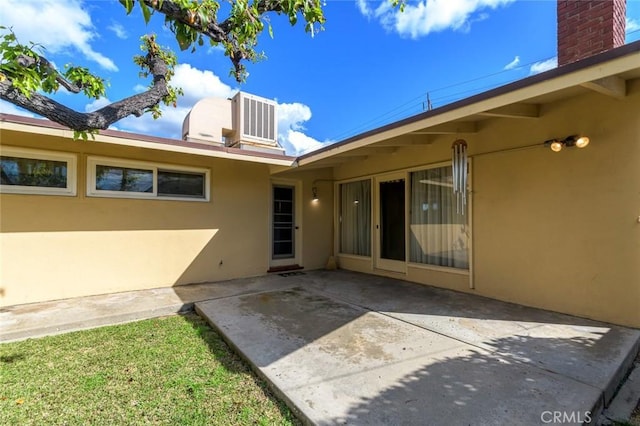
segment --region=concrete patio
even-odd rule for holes
[[[286,276],[276,275],[216,283],[122,293],[0,308],[0,341],[16,340],[169,314],[196,308],[306,422],[320,424],[545,424],[557,413],[564,413],[566,424],[595,420],[629,369],[640,344],[640,331],[392,279],[342,271],[314,271]]]
[[[612,396],[638,350],[640,331],[391,279],[347,272],[316,271],[302,275],[266,279],[290,281],[290,288],[224,298],[196,303],[196,310],[217,329],[306,421],[317,424],[524,424],[543,424],[557,412],[566,413],[574,424],[594,420]]]

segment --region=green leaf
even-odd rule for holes
[[[119,0],[120,3],[125,7],[127,15],[128,14],[130,14],[133,8],[134,4],[134,0]]]
[[[138,2],[142,11],[143,16],[146,24],[148,24],[151,16],[151,11],[144,1],[142,0],[141,0]]]

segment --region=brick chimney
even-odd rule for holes
[[[614,48],[623,45],[625,41],[625,30],[626,0],[558,0],[557,5],[558,66],[565,65]]]

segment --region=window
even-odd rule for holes
[[[72,154],[22,148],[8,147],[3,147],[0,156],[0,192],[5,193],[37,194],[44,195],[63,195],[72,196],[76,195],[76,156]]]
[[[205,198],[206,190],[206,172],[192,172],[169,170],[164,170],[158,169],[158,195],[163,196],[197,198]]]
[[[371,256],[371,183],[369,179],[360,181],[340,184],[340,252],[344,254],[350,254],[364,256]]]
[[[469,236],[468,216],[467,211],[463,211],[461,206],[456,206],[456,198],[453,193],[453,180],[451,166],[411,172],[410,257],[410,262],[464,269],[468,269],[469,265],[468,258]]]
[[[209,201],[209,171],[205,169],[157,164],[108,158],[89,157],[88,162],[87,192],[89,196],[136,198],[147,198],[181,200],[192,200]]]
[[[96,190],[101,191],[117,191],[139,193],[153,193],[153,177],[154,171],[151,169],[139,169],[123,167],[102,165],[96,165]]]

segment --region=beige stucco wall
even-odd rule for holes
[[[542,106],[540,119],[496,118],[480,122],[478,133],[465,135],[472,160],[472,229],[473,267],[470,275],[408,265],[405,279],[542,308],[633,326],[640,327],[640,148],[640,80],[628,84],[628,97],[619,100],[596,93],[588,93]],[[430,144],[407,146],[394,152],[344,164],[334,170],[334,178],[340,180],[450,161],[450,147],[456,135],[433,137]],[[562,137],[577,133],[587,134],[592,142],[586,149],[567,149],[557,154],[542,146],[542,142],[553,137]],[[371,260],[340,257],[341,268],[384,274],[375,269]],[[533,148],[479,155],[532,144],[540,144]]]
[[[301,185],[302,224],[303,244],[302,250],[304,267],[308,269],[319,269],[325,267],[329,257],[332,253],[333,236],[333,192],[332,171],[328,169],[324,169],[295,173],[287,173],[282,176],[300,181]],[[312,189],[315,185],[318,190],[318,201],[312,201]]]
[[[87,295],[219,280],[264,274],[268,268],[269,226],[269,166],[261,164],[172,153],[93,142],[85,142],[2,130],[2,145],[50,149],[78,153],[78,195],[74,197],[10,194],[0,194],[0,271],[1,305],[9,305]],[[207,168],[211,171],[211,202],[169,201],[86,197],[86,158],[87,154]]]

